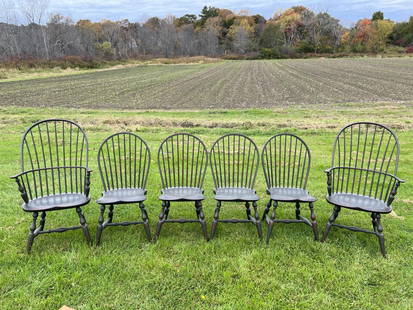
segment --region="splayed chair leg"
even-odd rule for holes
[[[158,222],[156,231],[155,235],[155,239],[158,239],[160,234],[161,230],[163,224],[166,219],[167,214],[169,211],[169,206],[167,201],[162,201],[162,208],[161,212],[159,216],[159,220]]]
[[[270,210],[272,202],[271,198],[267,204],[265,209],[261,220],[263,221],[267,218],[266,217]]]
[[[96,245],[100,245],[101,240],[101,236],[104,228],[104,215],[105,209],[106,209],[104,205],[101,205],[100,208],[100,213],[98,221],[98,226],[96,236]]]
[[[310,210],[311,224],[314,235],[314,240],[317,241],[319,240],[318,229],[318,227],[314,210],[314,206],[313,202],[310,202],[309,205]]]
[[[196,212],[201,225],[204,237],[207,242],[209,239],[206,226],[205,217],[202,208],[202,202],[200,201],[196,201],[195,204]]]
[[[150,243],[151,239],[151,236],[149,222],[149,218],[143,202],[140,202],[139,205],[139,207],[141,211],[144,228],[147,238],[147,239]]]
[[[321,242],[325,242],[330,231],[332,225],[338,216],[341,209],[339,206],[334,206],[333,212],[328,221],[326,225],[326,227]]]
[[[372,216],[373,228],[375,232],[377,237],[378,237],[381,253],[384,256],[382,257],[386,257],[385,242],[383,231],[383,228],[381,224],[381,215],[378,213],[372,213]]]
[[[27,243],[27,253],[31,254],[31,251],[34,239],[36,235],[35,233],[36,227],[36,223],[38,215],[38,212],[33,212],[33,218],[32,223],[29,229],[29,233]]]
[[[257,228],[258,235],[260,240],[262,240],[263,236],[262,229],[262,227],[258,212],[257,203],[255,200],[252,204],[253,204],[254,214],[255,220],[255,224]]]
[[[267,218],[267,237],[266,242],[268,245],[271,236],[272,234],[273,227],[274,225],[274,221],[276,217],[276,210],[278,206],[278,202],[277,201],[273,201],[273,210],[271,218]]]
[[[213,239],[215,236],[218,223],[219,215],[220,211],[221,203],[220,201],[217,201],[216,208],[215,208],[213,220],[211,230],[211,234],[210,239]]]
[[[46,217],[46,212],[44,212],[46,211],[42,212],[41,216],[40,225],[40,231],[43,231],[44,230]]]
[[[80,207],[78,207],[77,206],[76,211],[79,217],[81,228],[82,226],[83,233],[85,237],[88,244],[91,245],[92,243],[91,237],[89,231],[87,223],[85,218]]]

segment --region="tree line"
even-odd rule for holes
[[[126,20],[115,21],[105,20],[94,22],[87,20],[74,21],[70,18],[57,14],[50,15],[47,22],[43,22],[46,10],[43,0],[25,0],[25,6],[20,7],[26,23],[18,23],[12,20],[17,15],[13,8],[3,9],[3,15],[0,24],[0,60],[33,58],[50,60],[70,56],[76,56],[88,58],[123,59],[142,57],[161,57],[247,55],[254,57],[271,58],[293,57],[305,53],[347,53],[352,52],[375,53],[384,51],[389,45],[398,46],[398,51],[413,52],[413,15],[408,22],[395,22],[384,18],[383,12],[375,12],[372,17],[359,20],[354,26],[347,28],[341,25],[339,20],[324,12],[317,13],[303,6],[295,6],[284,11],[277,12],[272,18],[266,19],[259,14],[251,15],[246,11],[234,12],[230,10],[204,6],[199,15],[187,14],[180,17],[169,16],[165,18],[152,17],[143,23],[137,23]]]

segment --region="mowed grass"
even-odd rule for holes
[[[348,104],[324,106],[296,106],[269,110],[169,111],[130,111],[108,110],[42,109],[9,107],[0,109],[0,132],[1,136],[0,159],[1,170],[0,183],[0,309],[57,309],[64,304],[79,309],[191,309],[200,308],[241,309],[413,309],[413,222],[411,208],[413,200],[413,104]],[[23,131],[35,121],[51,117],[67,118],[80,123],[86,130],[90,145],[90,166],[93,170],[91,191],[92,201],[84,210],[92,236],[96,232],[99,207],[95,202],[102,190],[96,159],[98,147],[105,137],[122,129],[137,133],[149,143],[152,157],[146,206],[150,216],[151,228],[154,232],[161,205],[157,198],[160,190],[160,178],[157,165],[157,148],[164,138],[175,132],[190,132],[202,138],[208,147],[223,133],[240,132],[252,137],[260,148],[269,137],[279,132],[293,132],[302,137],[311,149],[313,159],[309,182],[309,191],[318,198],[315,206],[320,235],[333,208],[325,202],[326,182],[323,170],[329,166],[333,140],[337,132],[344,124],[360,120],[379,121],[395,129],[401,142],[400,177],[405,180],[393,205],[395,214],[382,216],[389,258],[383,259],[375,236],[333,228],[326,243],[314,242],[311,229],[303,224],[276,224],[269,246],[259,241],[255,227],[250,224],[219,224],[216,239],[205,243],[199,224],[165,224],[158,243],[147,243],[142,226],[110,227],[104,231],[101,247],[88,247],[80,230],[36,237],[31,256],[25,253],[26,237],[32,216],[20,210],[21,200],[15,183],[7,177],[19,171],[19,144]],[[79,221],[74,209],[48,214],[46,228],[75,225]],[[370,214],[343,210],[337,222],[371,229]],[[212,196],[213,183],[209,169],[204,187],[207,198],[203,204],[209,231],[215,205]],[[124,205],[115,208],[115,220],[135,220],[141,218],[137,205]],[[170,218],[195,218],[194,206],[187,203],[172,203]],[[245,208],[238,204],[223,204],[222,218],[245,218]],[[261,215],[267,202],[263,173],[260,167],[256,187],[260,196],[259,211]],[[281,218],[294,217],[294,205],[280,204],[278,214]],[[309,215],[307,206],[303,205],[303,215]]]

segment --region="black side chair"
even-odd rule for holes
[[[327,176],[328,194],[326,198],[329,203],[335,206],[326,226],[322,241],[326,240],[332,226],[348,229],[352,231],[363,232],[373,234],[378,238],[382,255],[386,256],[383,231],[381,223],[381,215],[392,212],[391,205],[396,195],[399,185],[404,182],[396,176],[397,172],[400,150],[399,143],[396,135],[387,127],[379,124],[367,122],[357,122],[344,127],[338,134],[334,143],[331,168],[326,170]],[[347,226],[334,223],[342,208],[371,213],[373,231],[351,226]]]
[[[21,173],[11,178],[16,180],[23,202],[22,209],[33,214],[33,220],[29,232],[27,244],[27,253],[31,252],[34,238],[41,234],[56,232],[63,232],[69,230],[82,229],[87,242],[91,244],[91,239],[86,221],[82,212],[81,207],[89,203],[90,179],[90,171],[88,167],[88,141],[84,132],[75,122],[59,119],[50,119],[37,122],[24,133],[21,145]],[[80,226],[69,227],[45,230],[46,212],[64,210],[64,209],[75,208],[80,220]],[[41,213],[40,226],[36,226],[39,213]]]
[[[208,240],[208,236],[204,214],[202,208],[202,201],[205,199],[202,188],[204,180],[208,157],[207,149],[202,141],[197,137],[191,134],[184,133],[180,133],[169,136],[161,143],[158,153],[158,163],[162,184],[161,194],[159,198],[162,202],[162,208],[157,226],[156,237],[158,239],[163,223],[177,223],[200,222],[205,239]],[[195,209],[197,216],[197,220],[181,219],[168,219],[170,206],[171,202],[184,202],[195,202]]]
[[[259,161],[259,154],[257,146],[251,139],[244,135],[240,134],[227,134],[218,139],[213,145],[210,154],[210,163],[215,186],[214,192],[217,203],[214,215],[211,232],[211,239],[215,237],[218,222],[227,223],[251,223],[255,225],[257,229],[259,238],[262,239],[262,229],[257,208],[257,202],[259,198],[254,189],[254,185],[257,173]],[[219,213],[222,202],[240,202],[245,203],[247,218],[246,220],[234,219],[219,219]],[[252,203],[254,210],[254,215],[251,214],[250,203]]]
[[[151,241],[148,215],[144,205],[146,198],[146,185],[149,172],[150,162],[150,151],[146,142],[134,133],[122,132],[110,136],[104,140],[99,149],[98,154],[98,164],[104,190],[102,197],[96,201],[100,206],[100,214],[98,222],[99,223],[97,231],[96,242],[99,246],[101,240],[101,236],[104,229],[109,226],[123,226],[139,224],[143,224],[148,241]],[[113,222],[114,205],[131,204],[138,203],[142,216],[142,221],[122,222]],[[108,219],[104,221],[105,206],[109,206]]]
[[[316,218],[313,204],[316,200],[306,189],[309,175],[311,160],[311,156],[310,151],[306,143],[300,138],[293,134],[284,133],[273,136],[266,142],[263,148],[261,159],[267,186],[267,194],[271,196],[263,215],[262,221],[266,220],[268,226],[267,235],[267,244],[270,239],[274,223],[303,223],[309,225],[313,230],[315,240],[318,240],[318,234]],[[296,219],[276,219],[276,212],[279,202],[290,202],[295,203]],[[309,203],[311,221],[304,217],[300,213],[300,203]],[[273,203],[273,211],[271,217],[268,214]]]

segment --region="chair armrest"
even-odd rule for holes
[[[332,186],[331,173],[334,168],[335,167],[332,167],[327,169],[323,172],[325,172],[327,176],[327,187],[328,195],[331,196],[332,190]]]
[[[86,176],[85,180],[84,193],[86,197],[89,197],[90,189],[90,182],[91,184],[90,179],[92,170],[88,168],[86,170]]]
[[[24,185],[22,184],[21,179],[20,181],[21,176],[25,174],[24,172],[23,172],[16,175],[10,177],[10,178],[15,180],[17,184],[18,188],[19,191],[22,198],[25,203],[27,203],[29,202],[29,198]]]
[[[331,167],[331,168],[326,169],[323,171],[327,174],[330,174],[331,172],[334,168],[335,167]]]
[[[405,181],[398,178],[394,176],[393,176],[395,180],[396,180],[394,185],[391,191],[387,201],[387,205],[390,206],[394,200],[396,195],[397,195],[398,188],[400,185],[400,184],[405,182]]]

